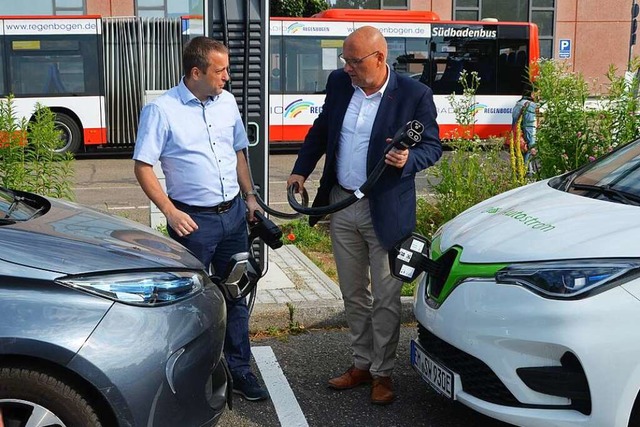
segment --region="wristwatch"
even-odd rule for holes
[[[244,200],[245,199],[249,196],[252,195],[256,196],[258,194],[257,191],[253,190],[252,190],[245,192],[242,195]]]

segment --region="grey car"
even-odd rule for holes
[[[148,227],[69,202],[0,188],[0,407],[5,427],[23,426],[76,427],[117,426],[210,426],[216,423],[228,402],[230,381],[222,353],[226,318],[224,297],[205,272],[201,263],[183,247]]]

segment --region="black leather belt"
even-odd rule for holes
[[[221,214],[226,212],[231,209],[235,201],[238,196],[236,195],[233,199],[229,201],[223,202],[215,206],[207,207],[190,205],[171,199],[172,203],[179,209],[189,212],[200,213],[210,213]]]

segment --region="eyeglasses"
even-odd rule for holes
[[[375,51],[370,54],[358,59],[352,59],[344,58],[343,53],[339,54],[339,58],[343,64],[343,65],[356,66],[360,64],[366,59],[370,57],[379,53],[379,51]]]

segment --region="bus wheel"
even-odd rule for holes
[[[64,153],[69,152],[74,153],[78,152],[82,145],[81,131],[78,125],[72,118],[65,114],[61,113],[56,113],[55,122],[56,129],[61,130],[60,142],[54,150],[56,153]]]

